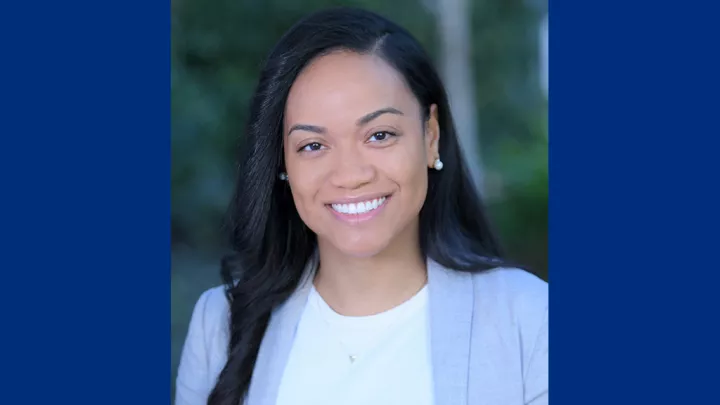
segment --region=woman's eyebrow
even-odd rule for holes
[[[405,115],[401,111],[396,109],[392,107],[386,107],[373,112],[366,115],[362,117],[357,121],[357,126],[361,126],[365,125],[371,121],[384,114]]]
[[[387,107],[375,111],[365,115],[356,121],[356,126],[362,126],[367,124],[373,120],[384,114],[404,115],[401,111],[395,108],[391,107]],[[294,130],[306,131],[315,133],[320,134],[325,134],[327,131],[325,127],[318,126],[314,125],[302,124],[297,124],[292,126],[288,132],[288,137]]]
[[[288,137],[293,131],[298,130],[312,132],[319,134],[323,134],[326,133],[326,128],[318,126],[312,125],[300,124],[296,124],[291,127],[288,133]]]

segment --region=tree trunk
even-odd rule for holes
[[[433,8],[438,18],[438,29],[440,37],[441,59],[441,73],[448,91],[451,109],[454,116],[459,139],[473,179],[480,192],[484,194],[484,184],[475,95],[475,87],[471,59],[471,10],[467,0],[436,0]]]

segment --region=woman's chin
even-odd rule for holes
[[[380,243],[376,240],[372,241],[354,241],[346,243],[333,243],[336,250],[343,255],[349,257],[361,259],[375,256],[382,252],[388,245],[384,243]]]

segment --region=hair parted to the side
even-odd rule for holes
[[[463,160],[445,90],[429,57],[418,42],[403,28],[374,13],[359,9],[343,7],[316,12],[296,23],[280,40],[267,59],[252,100],[249,122],[235,191],[229,211],[233,253],[222,261],[222,272],[230,305],[230,335],[227,362],[208,401],[210,405],[241,405],[248,390],[259,347],[273,310],[287,299],[298,285],[307,263],[317,248],[316,237],[299,218],[287,183],[278,179],[278,174],[284,171],[282,130],[285,104],[292,84],[304,67],[317,57],[336,50],[345,50],[379,56],[399,72],[421,104],[426,120],[432,103],[437,105],[441,137],[439,153],[443,163],[443,171],[428,169],[428,188],[426,201],[420,213],[421,250],[426,256],[448,268],[476,272],[503,265],[498,244],[490,229],[482,204]]]

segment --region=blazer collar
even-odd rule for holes
[[[430,318],[430,339],[433,373],[433,379],[436,405],[458,405],[467,403],[467,395],[474,299],[474,288],[471,274],[448,269],[432,260],[428,260],[428,279]]]
[[[430,316],[430,339],[435,399],[435,405],[458,405],[467,403],[467,391],[472,321],[474,298],[471,274],[450,270],[429,259],[427,264]],[[305,276],[294,293],[272,315],[260,347],[247,398],[247,405],[275,405],[279,387],[294,339],[297,326],[305,306],[312,284],[312,276],[317,266],[317,258],[313,257],[306,268]]]
[[[258,352],[258,355],[248,391],[246,405],[275,405],[280,383],[293,343],[297,326],[307,301],[312,284],[313,276],[317,268],[318,260],[317,255],[313,255],[305,269],[303,277],[294,293],[281,305],[274,311],[270,319]]]

